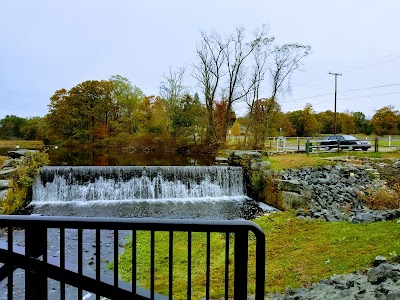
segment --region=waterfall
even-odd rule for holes
[[[90,167],[69,167],[43,167],[33,186],[33,204],[65,202],[112,201],[168,200],[183,201],[201,199],[228,198],[240,196],[244,197],[243,172],[240,167],[222,167],[218,166],[206,167],[144,167],[126,166]]]
[[[260,210],[257,203],[245,195],[243,180],[243,170],[239,167],[223,167],[219,166],[203,167],[180,167],[170,166],[154,167],[116,166],[100,167],[96,166],[86,167],[43,167],[33,185],[32,201],[33,213],[45,215],[80,216],[177,218],[214,219],[225,219],[250,218]]]

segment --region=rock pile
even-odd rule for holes
[[[376,262],[383,262],[377,266],[363,271],[359,271],[349,274],[333,276],[327,279],[322,280],[318,283],[314,284],[307,288],[291,289],[287,289],[284,295],[280,294],[270,294],[266,295],[266,299],[274,300],[299,299],[309,300],[328,299],[332,300],[339,299],[341,300],[346,299],[384,299],[391,300],[400,299],[400,264],[396,263],[388,263],[385,258],[378,258]]]
[[[333,166],[329,165],[316,168],[289,169],[282,172],[279,182],[279,186],[283,192],[284,201],[290,202],[293,208],[298,208],[298,216],[303,218],[318,219],[323,219],[329,221],[336,221],[349,220],[356,223],[376,221],[388,220],[400,217],[400,210],[380,211],[376,211],[365,208],[360,198],[366,188],[373,185],[385,185],[383,181],[375,180],[373,175],[370,171],[372,167],[361,164],[338,164]]]
[[[18,167],[24,158],[27,153],[35,151],[35,150],[20,149],[13,151],[8,151],[8,158],[3,163],[0,170],[0,199],[5,199],[11,187],[12,178],[17,170]]]

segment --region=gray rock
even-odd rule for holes
[[[395,266],[391,264],[387,263],[383,263],[378,266],[369,270],[368,269],[367,275],[368,277],[368,281],[372,283],[379,283],[388,278],[393,279],[391,280],[396,280],[400,279],[400,271],[399,266]]]
[[[0,189],[5,189],[9,188],[11,181],[12,180],[0,180]]]
[[[218,156],[220,157],[215,157],[215,163],[218,164],[228,164],[228,158],[222,157]]]
[[[36,150],[20,149],[18,150],[16,150],[8,151],[8,156],[15,159],[22,157],[26,157],[28,153],[35,152],[39,152]]]
[[[305,205],[305,198],[303,195],[293,192],[282,191],[282,200],[285,207],[285,208],[290,209],[294,208],[294,209],[302,207],[306,206]]]
[[[0,170],[0,179],[8,179],[12,177],[15,173],[17,169],[18,168],[6,168],[8,169],[4,169]]]
[[[279,179],[275,181],[278,183],[278,187],[281,191],[294,192],[298,193],[300,194],[303,189],[303,187],[299,180],[281,180]]]
[[[386,263],[387,261],[386,257],[382,256],[376,256],[374,262],[374,264],[373,264],[375,267],[378,266],[383,263]]]
[[[263,171],[269,170],[270,166],[270,162],[268,161],[263,161],[259,162],[253,162],[250,167],[252,170],[256,170]]]
[[[6,190],[0,190],[0,200],[2,200],[6,198],[8,193],[8,192],[7,188]]]
[[[400,290],[395,290],[397,291],[391,291],[387,294],[387,298],[385,299],[390,300],[396,300],[400,299]]]
[[[237,156],[241,158],[247,158],[245,157],[254,158],[261,158],[261,153],[257,151],[238,150],[231,151],[229,150],[225,152],[229,155],[233,155]]]

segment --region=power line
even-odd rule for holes
[[[342,94],[343,93],[357,91],[373,89],[388,87],[395,86],[400,86],[400,83],[395,83],[391,84],[383,85],[369,87],[361,88],[350,89],[342,91],[339,91],[338,94]],[[289,100],[280,102],[281,103],[295,102],[298,101],[315,98],[331,95],[331,93],[324,93],[326,94],[321,94],[312,96]]]
[[[395,60],[400,59],[400,56],[398,57],[392,57],[400,54],[400,52],[396,52],[391,54],[373,59],[343,67],[338,69],[333,70],[337,72],[339,71],[344,72],[355,71],[357,70],[366,68],[373,65],[389,62]],[[293,86],[297,86],[304,82],[316,81],[324,79],[328,77],[328,75],[324,72],[325,73],[320,73],[310,77],[309,78],[300,80],[294,83],[293,82]],[[391,57],[393,58],[388,58]],[[378,61],[381,60],[383,61]]]
[[[363,96],[351,97],[346,98],[338,99],[338,101],[342,101],[346,100],[357,99],[370,98],[378,96],[391,95],[396,94],[400,94],[400,91],[397,92],[385,93],[380,94],[368,95]],[[323,101],[312,103],[309,104],[315,105],[327,103],[329,103],[333,100],[325,100],[327,101]],[[304,108],[301,106],[297,106],[299,107],[295,107],[294,109],[299,108]]]

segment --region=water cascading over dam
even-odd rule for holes
[[[47,215],[102,216],[133,217],[195,218],[218,219],[232,219],[242,217],[250,199],[245,196],[243,184],[243,170],[238,167],[221,167],[217,166],[209,167],[145,167],[123,166],[101,167],[43,167],[33,186],[33,198],[32,203],[35,213]]]

